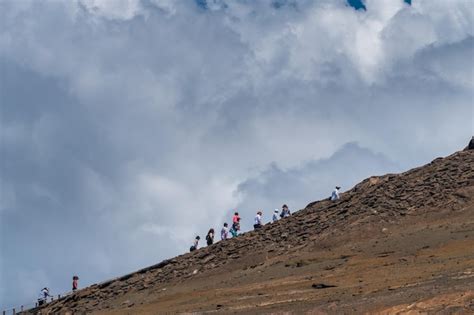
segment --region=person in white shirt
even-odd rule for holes
[[[278,214],[279,210],[277,209],[275,209],[272,217],[272,222],[274,222],[278,221]]]
[[[38,305],[40,306],[46,303],[47,302],[47,298],[51,296],[47,287],[44,287],[40,292],[38,300]]]
[[[258,211],[254,221],[254,229],[258,229],[262,227],[262,212],[260,211]]]
[[[190,248],[190,252],[194,251],[198,249],[198,245],[200,238],[201,237],[197,236],[196,237],[193,244]]]
[[[228,224],[226,223],[224,223],[223,228],[221,230],[221,240],[224,240],[228,238],[229,229],[228,228]]]
[[[339,186],[336,186],[333,192],[332,192],[330,200],[333,201],[339,200],[340,198],[339,192],[340,188]]]

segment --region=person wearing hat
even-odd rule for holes
[[[272,222],[276,222],[278,220],[278,216],[279,210],[277,209],[275,209],[272,217]]]
[[[194,239],[194,243],[190,248],[190,252],[197,250],[199,241],[200,240],[200,236],[196,236],[195,241]]]
[[[330,200],[333,201],[339,200],[340,198],[339,191],[341,187],[337,186],[336,186],[333,192],[332,192]]]
[[[254,220],[254,229],[260,229],[262,226],[262,212],[260,211],[258,211],[256,216]]]

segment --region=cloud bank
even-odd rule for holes
[[[369,175],[408,168],[462,148],[473,133],[473,9],[470,1],[413,1],[411,6],[403,1],[364,0],[366,10],[355,10],[344,1],[206,1],[205,6],[188,1],[150,0],[123,0],[29,1],[0,1],[1,133],[0,159],[1,223],[0,299],[3,307],[36,299],[38,289],[48,285],[55,294],[68,290],[71,276],[78,273],[83,286],[145,266],[187,250],[194,234],[204,234],[211,225],[218,228],[236,206],[249,218],[261,206],[268,213],[286,201],[294,210],[318,198],[325,197],[336,183],[346,188]]]

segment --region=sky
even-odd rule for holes
[[[335,184],[346,190],[368,176],[402,171],[462,149],[474,133],[473,100],[474,7],[471,0],[367,0],[363,1],[327,0],[232,1],[116,0],[72,0],[68,1],[0,0],[0,309],[35,301],[41,287],[49,286],[54,295],[70,290],[72,275],[78,275],[82,287],[142,268],[187,251],[195,235],[204,235],[211,226],[218,230],[236,208],[242,215],[244,229],[249,229],[256,211],[262,209],[268,221],[272,211],[287,202],[293,212],[316,200],[328,197]]]

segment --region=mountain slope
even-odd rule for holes
[[[82,312],[129,314],[207,312],[236,313],[271,313],[279,311],[308,312],[400,312],[405,310],[434,311],[474,311],[474,150],[464,150],[445,158],[439,158],[424,166],[402,173],[368,178],[344,194],[339,202],[325,200],[312,203],[289,218],[265,226],[259,231],[246,233],[238,237],[170,259],[128,275],[83,289],[76,293],[49,304],[39,311],[43,314],[71,311]]]

